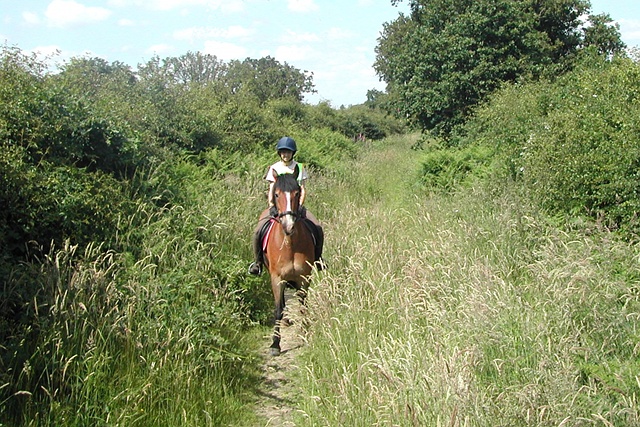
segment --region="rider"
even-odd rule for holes
[[[275,179],[273,172],[275,171],[276,175],[289,174],[294,174],[297,166],[298,170],[298,182],[301,188],[300,195],[300,211],[301,217],[309,220],[314,224],[318,231],[317,236],[318,241],[316,245],[316,265],[318,269],[322,269],[321,255],[324,237],[322,228],[315,216],[303,206],[306,197],[305,182],[308,177],[307,172],[303,165],[292,159],[297,151],[296,141],[290,137],[283,137],[277,143],[276,150],[281,160],[270,166],[265,178],[270,183],[268,197],[268,208],[263,211],[259,217],[258,224],[254,232],[253,243],[254,261],[249,268],[249,274],[258,275],[262,274],[263,254],[261,236],[261,232],[266,223],[273,217],[277,215],[273,201],[273,195]]]

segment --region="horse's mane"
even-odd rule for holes
[[[274,186],[274,189],[280,190],[286,192],[290,192],[299,190],[300,186],[296,178],[293,174],[285,174],[277,176]]]

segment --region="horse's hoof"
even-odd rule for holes
[[[279,356],[281,352],[279,348],[270,347],[270,355],[273,357]]]

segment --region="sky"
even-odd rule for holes
[[[354,105],[366,102],[366,92],[371,89],[385,90],[385,83],[380,81],[373,68],[376,46],[384,23],[392,21],[400,14],[409,12],[406,0],[396,7],[391,5],[391,0],[23,0],[0,0],[0,43],[17,47],[24,51],[49,55],[58,52],[50,61],[60,64],[72,57],[99,57],[111,62],[118,61],[130,65],[133,69],[157,55],[161,58],[180,56],[190,51],[214,55],[220,60],[270,57],[304,71],[313,72],[313,80],[318,93],[305,97],[305,101],[314,104],[325,100],[335,107]],[[620,26],[623,41],[629,46],[640,46],[640,0],[591,0],[592,12],[608,13]]]

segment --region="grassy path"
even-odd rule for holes
[[[411,196],[407,190],[415,180],[417,164],[415,153],[407,152],[407,144],[412,144],[416,137],[391,140],[387,149],[376,148],[365,154],[366,159],[352,164],[348,172],[353,178],[337,182],[341,189],[337,191],[331,187],[336,183],[334,179],[322,179],[314,184],[320,187],[316,195],[316,205],[323,207],[320,201],[325,194],[342,195],[345,200],[331,200],[338,205],[351,206],[355,212],[370,209],[370,205],[380,204],[389,208],[400,207],[404,199]],[[263,348],[260,352],[264,360],[262,371],[263,376],[259,399],[255,407],[262,426],[287,427],[296,425],[297,398],[296,393],[300,391],[294,383],[299,376],[298,356],[304,351],[308,330],[304,327],[305,319],[301,314],[300,307],[297,300],[289,289],[287,293],[287,316],[291,323],[281,329],[283,350],[281,356],[273,358],[268,355],[268,348],[271,338],[269,334],[264,335]],[[337,252],[331,248],[339,246],[340,232],[335,232],[350,224],[345,224],[343,214],[338,209],[332,213],[325,212],[323,216],[327,233],[327,259],[331,259]],[[319,273],[324,276],[332,277],[333,272]],[[397,143],[403,144],[401,148],[396,147]],[[362,194],[370,196],[363,199]],[[366,215],[361,217],[366,221]]]
[[[260,393],[256,406],[261,426],[284,427],[291,427],[296,425],[293,420],[295,408],[295,386],[291,383],[293,374],[298,369],[297,358],[305,343],[303,323],[304,319],[299,302],[291,290],[287,290],[285,297],[287,306],[285,312],[286,324],[281,327],[282,351],[278,357],[271,357],[268,348],[271,342],[271,334],[264,335],[262,348],[260,352],[263,359]]]
[[[275,417],[267,425],[326,426],[567,426],[640,425],[640,365],[638,335],[640,328],[640,253],[637,248],[593,230],[559,231],[513,188],[469,188],[450,195],[426,195],[411,184],[416,181],[422,153],[411,150],[412,140],[386,140],[332,177],[324,177],[313,182],[314,212],[326,221],[329,271],[314,278],[311,288],[303,346],[292,351],[283,371],[286,379],[286,417]]]

